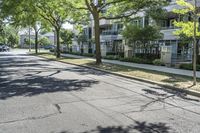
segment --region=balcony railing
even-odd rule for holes
[[[115,31],[113,30],[106,30],[108,31],[104,31],[100,34],[103,35],[119,35],[120,34],[122,30]]]

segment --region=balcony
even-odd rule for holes
[[[103,19],[101,20],[100,21],[100,26],[108,25],[112,23],[110,22],[112,21]]]
[[[103,31],[100,36],[101,40],[111,41],[112,40],[122,40],[122,35],[120,34],[121,32],[121,30],[117,31],[109,30],[105,30],[107,31]]]
[[[173,33],[179,29],[175,27],[165,27],[167,28],[162,28],[161,30],[161,34],[162,32],[164,36],[163,39],[164,40],[177,40],[180,38]]]

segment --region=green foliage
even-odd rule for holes
[[[119,60],[121,58],[119,56],[115,55],[108,55],[102,58],[105,58],[103,59],[114,60]]]
[[[165,65],[164,62],[163,62],[159,59],[155,59],[153,62],[154,65],[160,66],[164,66]]]
[[[194,20],[190,21],[181,21],[179,22],[175,21],[174,24],[176,27],[182,28],[181,29],[174,32],[175,35],[184,35],[188,37],[194,37]],[[177,14],[184,15],[188,15],[190,12],[190,16],[191,14],[193,19],[194,15],[195,13],[196,15],[195,7],[194,5],[190,3],[185,1],[186,0],[176,0],[177,4],[181,6],[182,7],[184,8],[180,9],[174,9],[173,12]],[[196,36],[200,37],[200,32],[198,31],[199,27],[199,23],[197,21],[196,28]],[[200,11],[198,11],[197,15],[200,16]]]
[[[90,57],[94,57],[96,55],[89,53],[85,53],[73,52],[66,52],[69,54],[83,56]]]
[[[61,31],[61,35],[62,43],[68,45],[68,46],[72,44],[73,32],[69,30],[63,29]]]
[[[103,59],[114,60],[119,60],[125,62],[129,62],[143,64],[153,64],[153,61],[145,58],[135,57],[127,58],[129,57],[123,58],[125,57],[121,57],[118,55],[108,55],[102,58],[105,58]]]
[[[32,45],[35,43],[33,39],[30,39],[30,43],[29,44],[29,39],[27,38],[24,39],[24,44],[28,46],[31,44]]]
[[[144,28],[139,26],[137,26],[133,24],[127,24],[123,32],[122,33],[122,34],[125,39],[129,41],[129,43],[145,44],[149,44],[151,40],[152,41],[155,41],[162,38],[163,36],[163,34],[161,34],[158,28],[151,26],[145,26]]]
[[[189,21],[187,22],[179,22],[175,21],[174,24],[175,26],[181,28],[181,29],[174,32],[175,35],[179,35],[183,34],[188,37],[193,37],[194,35],[194,22]],[[197,33],[196,31],[196,36],[200,37],[200,32],[198,32],[199,27],[199,23],[196,24],[196,29]]]
[[[184,46],[188,44],[192,43],[192,39],[194,38],[190,37],[189,37],[184,34],[179,34],[179,38],[180,40],[179,44],[182,46]]]
[[[83,43],[88,41],[86,35],[81,32],[78,36],[77,40],[80,45],[80,41],[81,42]]]
[[[118,60],[122,61],[135,63],[144,64],[152,64],[154,63],[150,60],[136,57],[131,57],[133,58],[121,58]]]
[[[46,37],[41,37],[43,38],[40,38],[38,42],[42,45],[44,46],[49,45],[51,44],[50,40]]]
[[[19,39],[18,33],[18,29],[17,29],[12,26],[8,25],[4,25],[1,30],[0,35],[0,43],[3,43],[8,45],[12,47],[14,47],[18,45]]]
[[[180,67],[180,69],[191,70],[193,70],[193,65],[191,64],[181,64]],[[197,65],[197,71],[200,71],[200,65]]]
[[[151,7],[152,9],[166,4],[166,0],[122,0],[119,2],[117,2],[113,4],[108,8],[108,13],[107,11],[106,15],[112,18],[115,17],[119,19],[119,18],[123,18],[124,16],[127,17],[132,17],[130,16],[137,14],[139,11],[144,10],[142,11],[149,10]]]
[[[158,23],[160,20],[166,19],[167,15],[167,11],[160,6],[156,7],[154,7],[149,9],[149,10],[146,11],[146,16],[151,17],[154,21]]]

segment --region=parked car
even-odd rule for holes
[[[47,45],[43,47],[45,48],[43,49],[50,49],[48,50],[53,49],[56,47],[53,45]]]
[[[6,52],[10,51],[10,48],[8,46],[4,45],[0,46],[0,52]]]
[[[3,47],[3,51],[7,52],[10,51],[10,47],[9,47],[5,45]]]

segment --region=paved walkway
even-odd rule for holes
[[[163,66],[157,66],[153,65],[141,64],[133,63],[125,62],[114,60],[109,60],[103,59],[103,62],[108,63],[120,65],[125,66],[137,68],[140,68],[148,70],[152,70],[162,72],[173,74],[181,75],[186,76],[191,76],[192,78],[193,74],[193,71],[189,70],[185,70],[173,68],[171,68]],[[62,54],[62,56],[67,57],[81,58],[84,59],[95,60],[95,59],[87,57],[80,56],[68,54]],[[200,78],[200,72],[197,72],[197,77]]]

